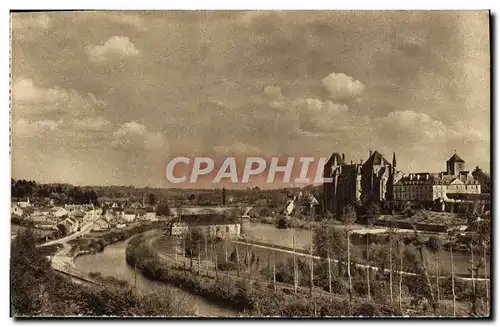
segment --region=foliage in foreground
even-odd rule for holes
[[[12,248],[10,264],[11,298],[11,316],[18,316],[118,316],[179,316],[193,314],[185,305],[180,305],[174,298],[172,294],[164,292],[145,295],[139,295],[127,284],[122,283],[120,287],[109,285],[90,287],[75,284],[64,277],[57,274],[53,271],[48,260],[36,245],[36,238],[31,230],[27,229],[19,234],[12,243]]]
[[[128,264],[137,268],[146,277],[152,280],[161,281],[184,289],[192,293],[206,298],[253,316],[344,316],[361,315],[366,316],[377,315],[382,316],[386,315],[390,316],[399,314],[397,309],[386,306],[382,308],[370,302],[353,303],[350,305],[348,300],[335,298],[330,303],[329,299],[317,297],[312,302],[307,294],[293,294],[284,290],[274,291],[271,285],[244,282],[225,276],[221,276],[217,279],[168,268],[161,264],[156,256],[146,245],[143,238],[139,234],[128,243],[126,254],[126,259]]]

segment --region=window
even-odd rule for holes
[[[226,226],[226,232],[229,232],[229,226]]]

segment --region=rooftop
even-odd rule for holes
[[[462,159],[456,154],[456,153],[447,161],[450,162],[466,162]]]
[[[382,154],[377,151],[374,151],[369,158],[365,163],[365,165],[372,165],[370,166],[377,165],[389,165],[390,163],[386,160]]]

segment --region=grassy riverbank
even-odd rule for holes
[[[153,280],[165,282],[181,288],[194,294],[202,296],[212,301],[229,306],[250,316],[377,316],[401,315],[397,307],[387,305],[379,305],[372,302],[356,299],[351,302],[344,296],[338,296],[332,297],[331,302],[326,296],[315,296],[313,301],[308,294],[300,293],[296,294],[288,289],[279,287],[274,291],[273,286],[265,282],[250,282],[235,278],[229,275],[221,275],[217,279],[169,267],[161,262],[154,252],[150,248],[144,238],[139,235],[129,241],[126,253],[127,264],[137,268],[145,277]]]
[[[139,224],[126,227],[122,229],[118,229],[91,235],[86,235],[68,242],[71,245],[70,256],[75,256],[90,253],[102,252],[107,245],[113,244],[127,239],[134,235],[139,234],[152,229],[160,229],[165,226],[165,222],[146,222]]]

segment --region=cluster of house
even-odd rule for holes
[[[103,231],[116,228],[120,229],[125,227],[129,224],[135,223],[141,221],[157,221],[158,219],[153,208],[138,204],[132,203],[134,204],[128,206],[118,202],[114,202],[105,206],[107,207],[98,218],[94,220],[92,228],[93,231]]]
[[[157,221],[154,208],[134,203],[130,205],[126,205],[122,203],[115,202],[104,204],[103,209],[88,205],[67,204],[63,206],[54,206],[52,200],[47,200],[47,203],[43,205],[33,205],[28,198],[26,201],[13,202],[11,205],[11,216],[24,221],[32,223],[34,227],[38,229],[60,231],[63,229],[64,233],[69,234],[76,232],[86,223],[92,222],[92,231],[103,231],[115,228],[124,228],[129,224],[141,221]]]
[[[11,208],[11,216],[20,219],[31,222],[36,229],[59,231],[62,225],[64,228],[66,233],[71,233],[79,230],[81,223],[85,216],[94,209],[92,205],[74,205],[54,206],[52,201],[48,200],[46,205],[42,206],[33,205],[29,198],[25,201],[20,201],[12,203]]]
[[[297,211],[297,208],[300,208],[301,213],[309,214],[317,211],[319,207],[319,201],[315,198],[313,194],[309,192],[304,192],[300,191],[299,193],[292,198],[288,200],[281,212],[281,214],[285,214],[283,215],[288,216]]]

